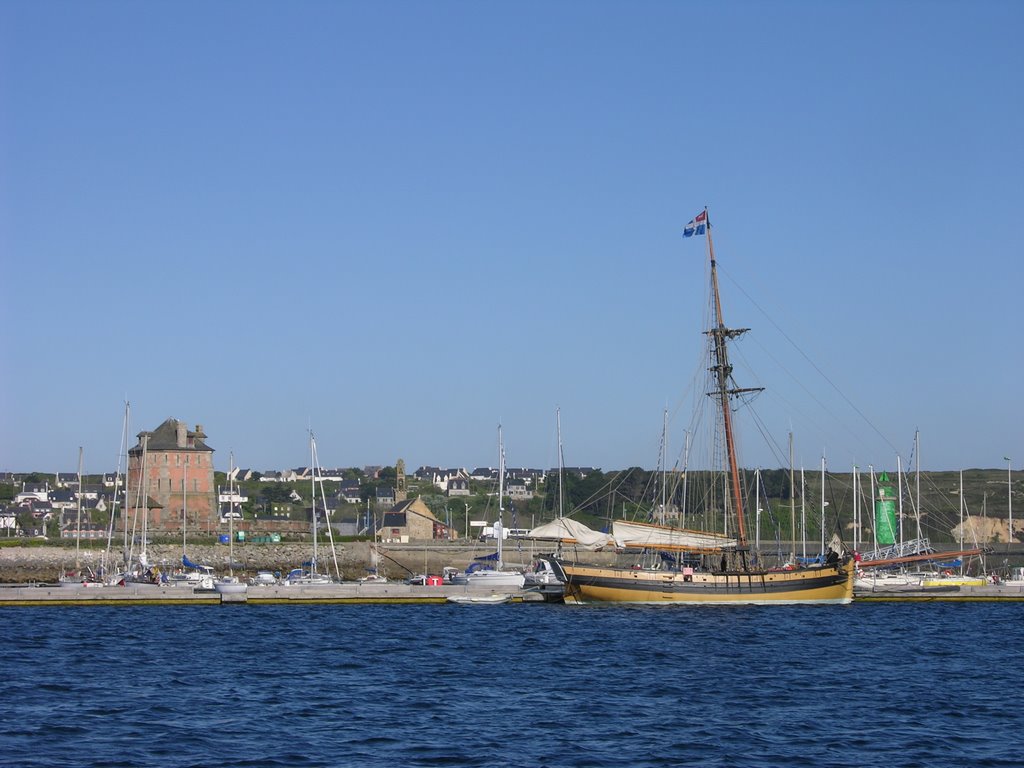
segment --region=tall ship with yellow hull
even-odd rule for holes
[[[819,568],[799,568],[791,570],[769,570],[753,568],[722,569],[715,567],[705,569],[658,570],[646,568],[628,568],[577,563],[558,558],[550,558],[555,573],[564,582],[564,598],[566,603],[721,604],[780,604],[803,603],[842,604],[851,603],[853,595],[852,563],[825,565]]]
[[[748,330],[729,328],[724,324],[710,223],[706,209],[684,229],[684,236],[705,235],[709,262],[709,327],[707,331],[707,394],[715,413],[715,462],[722,479],[720,497],[713,493],[703,498],[707,508],[695,517],[705,522],[719,520],[722,532],[695,530],[655,522],[616,520],[607,542],[623,552],[643,553],[646,557],[629,565],[588,564],[562,554],[546,558],[563,584],[566,603],[721,604],[847,604],[853,600],[854,561],[836,535],[818,563],[808,566],[798,565],[795,558],[777,568],[767,568],[758,553],[749,546],[734,426],[734,400],[758,392],[760,388],[741,388],[734,383],[727,344]]]

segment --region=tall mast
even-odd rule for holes
[[[878,520],[877,503],[875,487],[875,478],[873,470],[873,465],[869,465],[870,490],[871,496],[871,525],[873,536],[873,546],[876,553],[878,549]]]
[[[901,457],[897,453],[898,494],[898,511],[899,519],[898,534],[899,538],[898,542],[900,547],[900,554],[903,554],[904,535],[903,526],[903,519],[904,515],[903,508],[903,472],[902,468]]]
[[[499,484],[498,493],[498,521],[495,529],[495,533],[497,552],[497,570],[502,570],[503,566],[502,556],[503,554],[503,538],[504,534],[503,525],[503,500],[505,461],[502,437],[502,429],[499,423],[498,431],[499,468],[498,477]]]
[[[556,422],[558,449],[559,475],[558,519],[561,519],[564,515],[563,470],[563,451],[561,438],[560,421],[560,408],[556,408]]]
[[[188,465],[186,461],[183,467],[182,492],[182,528],[183,550],[183,557],[186,553],[186,538],[187,516],[187,471]]]
[[[128,410],[129,405],[126,400],[125,407],[125,413],[114,481],[114,488],[112,496],[112,503],[108,529],[106,549],[101,559],[101,567],[104,579],[108,577],[108,569],[112,551],[113,535],[114,537],[121,478],[121,461],[127,449]],[[124,539],[125,543],[123,554],[127,555],[127,525],[126,512],[128,499],[126,490],[125,500],[122,504],[122,521],[124,528]]]
[[[791,562],[795,565],[797,556],[796,531],[795,497],[796,493],[794,478],[793,443],[793,434],[790,430],[789,437],[789,475],[790,497],[791,526],[792,552]]]
[[[802,557],[806,563],[807,552],[806,547],[807,542],[806,529],[806,490],[804,468],[802,465],[800,473],[801,481],[801,545]]]
[[[728,361],[727,341],[741,335],[750,329],[729,329],[724,324],[710,222],[705,207],[706,227],[706,236],[710,262],[714,319],[715,327],[706,332],[713,338],[713,353],[714,363],[709,370],[716,376],[716,392],[722,411],[727,453],[732,489],[733,500],[737,521],[737,537],[739,549],[745,549],[747,540],[745,527],[743,506],[730,403],[731,396],[746,392],[760,391],[760,388],[742,389],[731,387],[732,367]]]
[[[853,543],[853,547],[855,552],[859,551],[859,542],[861,521],[860,516],[861,515],[858,496],[859,494],[859,477],[857,467],[858,466],[854,465],[852,478],[853,484],[853,508],[854,512]]]
[[[136,517],[138,516],[139,504],[142,504],[142,538],[140,546],[140,564],[144,567],[148,567],[148,554],[147,550],[148,542],[148,495],[149,483],[146,474],[148,444],[149,434],[145,433],[142,439],[142,449],[139,478],[139,486],[137,490]]]
[[[233,542],[234,538],[233,527],[233,522],[235,511],[234,476],[233,451],[229,453],[229,518],[229,575],[233,577]]]
[[[83,449],[80,445],[79,451],[78,474],[76,533],[76,576],[80,576],[80,547],[81,525],[82,499]]]
[[[682,527],[686,528],[687,501],[688,481],[688,468],[689,446],[690,439],[689,430],[685,430],[684,439],[683,478],[681,514],[681,523]]]
[[[667,460],[667,423],[668,411],[666,407],[663,412],[663,429],[661,459],[662,463],[661,516],[660,522],[664,525],[666,523],[667,509],[667,470],[666,466]]]
[[[756,523],[755,530],[755,551],[760,551],[760,521],[761,517],[760,494],[760,467],[755,472],[755,508],[756,512],[755,519]]]
[[[126,400],[122,440],[126,471],[125,481],[124,500],[122,507],[123,547],[122,554],[126,571],[129,564],[130,555],[128,525],[128,511],[130,499],[129,483],[130,477],[130,469],[128,455],[129,448],[130,410],[130,402]],[[138,514],[137,505],[133,519],[133,535],[134,533],[134,522]],[[115,479],[115,499],[118,487],[117,479]],[[118,471],[120,468],[121,454],[119,452],[118,463]]]
[[[828,504],[825,500],[825,481],[826,461],[824,453],[821,459],[821,478],[820,501],[821,508],[820,517],[820,553],[824,559],[825,551],[825,508]]]
[[[1007,461],[1008,469],[1008,486],[1007,490],[1008,498],[1008,534],[1007,543],[1008,549],[1013,540],[1013,522],[1012,499],[1012,463],[1010,457],[1003,457]]]
[[[921,504],[920,479],[920,453],[919,430],[915,430],[915,495],[916,537],[919,541],[922,537],[921,522],[922,507]]]
[[[318,566],[317,561],[318,557],[317,544],[317,530],[318,526],[316,506],[315,448],[315,439],[312,430],[310,430],[310,448],[311,484],[311,503],[312,507],[311,511],[312,527],[313,553],[311,561],[311,576],[316,576]]]
[[[960,550],[963,550],[964,534],[964,505],[963,478],[963,472],[962,468],[959,472],[959,535],[958,539]]]

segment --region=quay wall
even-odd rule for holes
[[[452,566],[463,570],[477,557],[493,553],[495,547],[482,543],[438,542],[381,545],[381,569],[390,578],[401,580],[412,573],[440,574],[445,566]],[[0,546],[0,583],[55,582],[63,571],[75,569],[75,547],[49,546]],[[234,574],[247,579],[261,569],[287,573],[312,558],[312,543],[287,543],[272,544],[236,543],[233,547]],[[371,542],[360,541],[335,544],[338,566],[344,579],[353,580],[366,575],[371,561]],[[191,561],[211,566],[219,573],[227,573],[229,564],[229,546],[220,544],[213,545],[189,544],[187,555]],[[162,570],[172,571],[181,564],[182,545],[154,544],[147,549],[149,561]],[[503,554],[504,563],[511,566],[529,565],[535,555],[553,551],[550,543],[535,545],[523,543],[521,547],[507,545]],[[103,550],[82,548],[78,557],[83,570],[98,570],[103,556]],[[318,549],[319,570],[335,572],[329,544],[321,544]],[[586,559],[593,562],[613,561],[614,555],[588,552]],[[116,566],[122,561],[119,548],[112,555]]]

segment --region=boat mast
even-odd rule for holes
[[[83,454],[83,449],[80,445],[79,451],[77,501],[76,536],[76,559],[75,564],[76,572],[76,576],[81,576],[80,569],[80,542],[81,528],[82,494]]]
[[[875,487],[875,478],[873,470],[873,465],[869,465],[870,490],[871,498],[871,507],[870,516],[873,539],[873,546],[876,553],[879,547],[878,540],[878,522],[877,503]]]
[[[310,442],[311,490],[311,509],[313,552],[311,562],[310,576],[315,576],[317,573],[318,561],[317,542],[317,530],[318,526],[316,504],[315,449],[315,439],[312,430],[309,430]]]
[[[827,505],[825,498],[825,482],[826,460],[824,454],[821,458],[821,478],[820,501],[821,508],[820,515],[820,552],[822,559],[824,563],[825,547],[825,508]]]
[[[959,472],[959,532],[958,541],[960,549],[963,550],[964,534],[964,508],[963,471],[962,468]]]
[[[806,563],[807,553],[807,541],[806,518],[806,489],[804,467],[802,466],[800,471],[801,483],[801,544],[802,558]]]
[[[135,517],[138,517],[140,503],[142,507],[142,524],[141,528],[142,538],[140,545],[140,563],[144,568],[148,566],[148,554],[147,550],[148,542],[148,488],[149,484],[146,475],[146,469],[149,434],[145,433],[142,439],[142,449],[139,478],[139,486],[137,490]],[[134,538],[134,522],[133,524],[133,540]]]
[[[662,478],[661,501],[661,512],[660,521],[662,525],[666,524],[667,509],[666,505],[667,501],[667,469],[666,465],[667,461],[667,429],[668,411],[666,407],[663,412],[663,428],[661,458],[662,465],[661,470]]]
[[[690,439],[689,430],[685,430],[684,439],[683,478],[681,513],[681,524],[684,529],[686,526],[687,502],[688,480],[688,464]]]
[[[183,467],[182,490],[182,500],[183,504],[182,511],[182,528],[183,550],[183,557],[186,553],[186,535],[187,513],[187,469],[188,467],[187,460]]]
[[[115,473],[114,486],[110,518],[108,528],[107,543],[106,550],[101,560],[104,580],[108,577],[107,571],[110,564],[113,538],[115,530],[117,510],[121,479],[120,471],[122,457],[126,455],[128,435],[128,414],[129,404],[126,400],[121,440],[119,447],[117,466]],[[125,511],[127,507],[128,498],[126,489],[125,499],[122,505],[122,521],[124,529],[124,546],[123,555],[127,555],[127,521]]]
[[[922,537],[921,522],[922,507],[921,502],[920,479],[920,453],[919,430],[915,430],[915,494],[916,498],[915,505],[916,527],[916,537],[919,541]]]
[[[791,524],[792,554],[791,561],[795,566],[797,556],[796,533],[795,492],[793,449],[793,434],[791,430],[789,433],[789,473]]]
[[[499,484],[498,493],[498,521],[494,531],[496,540],[497,554],[496,570],[501,571],[503,568],[503,538],[504,534],[503,525],[503,496],[505,465],[505,460],[502,437],[502,429],[499,423],[498,431],[499,468],[498,477]]]
[[[319,463],[318,453],[316,449],[315,438],[312,438],[312,466],[314,478],[314,484],[319,483],[321,503],[324,510],[325,523],[328,536],[335,573],[339,581],[342,580],[341,572],[338,564],[336,551],[323,482],[323,473]],[[313,498],[314,516],[316,506],[315,485]],[[375,525],[374,540],[376,548],[377,542],[377,530]],[[327,576],[330,576],[330,569],[328,565]]]
[[[755,520],[756,524],[755,529],[755,551],[760,551],[760,522],[761,518],[760,493],[760,467],[755,472],[755,511],[756,509]]]
[[[747,549],[743,506],[729,397],[746,392],[760,391],[760,389],[741,389],[730,386],[732,367],[728,361],[727,342],[741,335],[750,329],[730,329],[724,325],[717,274],[717,267],[712,240],[710,218],[706,220],[706,234],[710,263],[715,327],[706,332],[713,340],[714,365],[709,369],[716,377],[716,392],[722,411],[729,468],[735,512],[737,520],[737,549],[742,551]]]
[[[233,526],[233,522],[235,510],[234,475],[233,452],[229,452],[229,457],[229,554],[229,575],[233,577],[233,543],[234,539]]]
[[[1007,546],[1009,552],[1009,546],[1013,539],[1013,525],[1012,502],[1012,463],[1010,457],[1004,457],[1008,465],[1008,531]]]
[[[129,570],[130,562],[130,555],[128,521],[128,510],[131,499],[129,487],[130,483],[129,441],[130,417],[130,402],[126,400],[122,443],[124,454],[126,472],[125,479],[124,502],[122,507],[123,544],[122,557],[124,561],[125,571]],[[137,504],[132,521],[132,538],[134,543],[135,524],[138,515]],[[120,467],[121,455],[119,453],[118,462],[118,470]],[[117,490],[117,484],[115,480],[115,495]]]
[[[901,458],[897,453],[898,494],[898,505],[899,523],[898,530],[900,554],[903,554],[904,537],[903,522],[904,515],[903,506],[903,474]]]
[[[853,514],[854,518],[853,539],[853,548],[855,552],[859,551],[859,542],[861,521],[860,516],[861,515],[858,496],[859,494],[859,477],[857,467],[858,466],[854,465],[852,478],[853,484]]]
[[[559,490],[558,505],[559,503],[558,516],[560,521],[564,515],[563,470],[563,453],[560,424],[560,407],[556,409],[556,424],[558,448],[559,476],[558,475],[559,485]]]

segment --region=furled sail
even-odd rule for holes
[[[191,561],[187,556],[183,554],[182,557],[182,565],[187,568],[196,569],[204,568],[202,566],[197,564]]]
[[[617,545],[626,548],[651,548],[685,550],[717,550],[736,546],[736,539],[713,533],[671,527],[657,524],[616,520],[613,524],[612,533]]]
[[[565,517],[561,517],[531,530],[526,538],[559,541],[565,544],[574,544],[589,550],[597,550],[612,543],[612,536],[591,529],[578,521]]]

